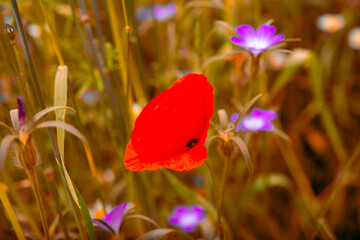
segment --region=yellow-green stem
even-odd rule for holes
[[[9,217],[11,223],[14,228],[15,233],[18,239],[21,240],[25,240],[25,238],[19,223],[15,213],[13,209],[7,196],[2,183],[0,183],[0,199]]]
[[[41,8],[43,12],[45,19],[46,22],[49,28],[50,32],[51,40],[55,49],[55,50],[59,63],[60,66],[64,66],[65,64],[59,47],[58,43],[56,39],[55,33],[50,22],[50,20],[46,10],[45,5],[43,0],[39,0]]]
[[[222,227],[221,219],[223,203],[223,199],[225,190],[225,186],[229,170],[230,162],[230,157],[226,156],[225,159],[225,164],[223,170],[218,197],[217,213],[219,229],[219,236],[220,240],[223,240],[224,238],[223,225]]]
[[[50,239],[48,227],[44,206],[40,192],[40,190],[38,180],[36,176],[35,169],[35,168],[31,167],[33,168],[26,169],[26,171],[31,182],[33,191],[35,196],[36,201],[40,212],[40,215],[43,227],[45,238],[46,239]]]

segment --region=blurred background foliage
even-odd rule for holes
[[[214,239],[217,227],[212,181],[206,166],[182,173],[160,171],[137,173],[128,172],[123,165],[124,150],[129,139],[137,112],[159,93],[165,90],[186,71],[204,73],[214,88],[214,110],[213,123],[220,123],[216,111],[224,108],[229,116],[247,103],[250,54],[235,52],[239,48],[230,42],[234,27],[245,23],[256,27],[272,19],[278,33],[301,40],[281,43],[280,48],[291,50],[282,52],[270,51],[261,54],[260,76],[255,85],[254,95],[262,94],[255,106],[276,110],[279,116],[274,124],[291,138],[287,141],[272,132],[240,133],[246,141],[254,164],[254,178],[250,180],[239,150],[233,155],[224,200],[225,236],[230,239],[360,239],[359,137],[360,133],[360,52],[348,46],[348,31],[360,25],[360,0],[271,0],[175,1],[178,11],[175,16],[165,21],[136,21],[134,12],[143,5],[166,4],[169,1],[105,1],[45,0],[45,6],[65,63],[68,68],[68,106],[75,109],[77,113],[67,112],[66,122],[77,128],[88,140],[95,163],[101,191],[100,195],[89,169],[82,143],[70,134],[66,134],[64,159],[67,171],[91,212],[97,198],[112,207],[129,200],[135,204],[135,212],[153,219],[163,228],[169,228],[166,219],[175,205],[197,203],[205,207],[209,218],[191,236],[195,238]],[[36,98],[10,0],[0,0],[1,27],[7,23],[16,27],[15,40],[11,42],[6,34],[2,34],[0,48],[0,120],[11,126],[10,110],[16,108],[16,96],[25,95],[29,118],[41,109]],[[55,76],[59,63],[40,3],[36,0],[18,0],[18,6],[34,65],[46,106],[53,106]],[[68,231],[76,236],[78,231],[57,167],[49,138],[45,130],[35,132],[35,140],[41,159],[41,166],[37,169],[48,221],[54,238],[62,238],[63,229],[59,220],[60,212]],[[38,210],[25,172],[14,165],[14,154],[10,153],[1,174],[1,179],[25,235],[31,239],[40,239],[41,227]],[[345,18],[345,27],[334,33],[324,32],[316,27],[316,19],[324,13],[339,13]],[[153,229],[146,221],[125,220],[121,231],[123,239],[134,239]],[[214,167],[216,179],[220,178],[224,160],[217,140],[208,145],[208,162]],[[16,238],[6,214],[0,214],[0,239]],[[111,236],[96,227],[96,238],[107,239]],[[211,125],[208,136],[217,135],[217,129]],[[180,237],[169,234],[162,239],[175,239]],[[7,133],[0,127],[0,140]],[[55,115],[48,114],[50,119],[55,119]]]

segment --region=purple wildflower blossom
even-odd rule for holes
[[[111,230],[117,234],[119,233],[120,227],[127,208],[129,205],[128,201],[124,203],[119,205],[114,208],[108,213],[106,214],[104,218],[100,219],[94,219],[92,220],[93,224],[94,224],[109,232],[111,232],[109,228],[111,226]],[[102,223],[102,221],[106,223],[108,226]]]
[[[21,128],[25,126],[26,124],[26,112],[24,98],[21,96],[20,95],[17,99],[18,110],[19,126]]]
[[[166,5],[155,4],[153,8],[148,6],[144,6],[138,9],[135,14],[136,19],[139,21],[149,20],[154,18],[159,21],[164,21],[172,17],[177,13],[178,9],[175,3],[171,2]]]
[[[231,115],[230,118],[230,122],[235,123],[237,120],[240,114],[239,113],[235,113]]]
[[[161,21],[167,20],[168,19],[172,17],[176,14],[178,9],[177,8],[176,4],[173,2],[171,2],[166,5],[161,5],[157,4],[155,5],[153,10],[155,19]]]
[[[168,218],[168,222],[171,226],[178,227],[183,231],[187,233],[191,233],[191,232],[195,231],[196,227],[204,221],[205,221],[207,217],[205,211],[201,206],[197,205],[192,205],[188,207],[183,205],[179,205],[172,210],[174,211],[170,214]]]
[[[271,25],[264,24],[259,26],[255,32],[254,28],[252,26],[245,24],[236,27],[236,30],[239,36],[235,36],[231,37],[231,41],[237,45],[247,49],[250,52],[256,57],[257,56],[271,46],[280,42],[286,37],[282,34],[274,35],[276,31],[276,27]]]
[[[273,120],[277,118],[277,114],[275,111],[271,110],[265,110],[258,108],[254,108],[250,113],[249,115],[241,119],[239,123],[237,125],[235,129],[236,132],[241,131],[239,130],[246,131],[256,132],[261,131],[273,131],[274,129],[274,125],[270,122]]]

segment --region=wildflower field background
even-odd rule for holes
[[[0,239],[289,239],[360,239],[360,82],[360,0],[212,0],[177,1],[147,0],[0,0],[0,19],[3,30],[0,45]],[[129,158],[142,156],[139,148],[161,154],[182,138],[181,133],[191,134],[192,119],[199,123],[196,105],[207,111],[201,126],[206,131],[199,137],[186,139],[184,165],[179,166],[171,152],[166,163],[145,157],[143,168],[126,165]],[[168,114],[157,115],[157,107],[149,104],[146,114],[159,121],[150,123],[141,111],[154,97],[171,107]],[[134,126],[139,128],[143,129],[136,136],[151,132],[155,137],[147,142],[151,147],[134,145],[135,137],[131,138]],[[202,149],[204,144],[208,156],[197,163],[189,152]],[[187,99],[188,108],[182,108],[182,115],[174,113],[182,99]],[[171,99],[162,97],[178,89]],[[180,116],[188,121],[171,122]],[[135,122],[139,115],[146,119]],[[200,85],[200,80],[211,85]]]

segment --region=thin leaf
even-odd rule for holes
[[[218,20],[217,20],[213,23],[216,25],[217,25],[221,26],[229,30],[233,33],[236,34],[236,32],[233,26],[230,24],[226,22]]]
[[[0,183],[0,199],[5,210],[13,227],[17,238],[21,240],[25,240],[25,237],[21,227],[15,213],[7,196],[2,183]]]
[[[254,97],[243,107],[242,108],[238,107],[238,108],[240,112],[239,119],[243,117],[255,103],[262,95],[263,94],[260,94]]]
[[[208,215],[213,219],[215,219],[216,213],[216,211],[213,205],[208,201],[200,195],[197,194],[180,181],[177,177],[173,175],[170,171],[163,169],[163,172],[165,176],[174,190],[179,194],[179,197],[181,197],[186,200],[193,203],[197,203],[204,207],[206,210]]]
[[[164,229],[159,229],[153,230],[149,232],[148,232],[144,235],[137,239],[138,240],[157,240],[168,234],[172,232],[178,234],[178,235],[183,237],[184,239],[193,240],[193,238],[186,234],[178,230],[174,229],[168,229],[162,228]]]
[[[95,240],[95,234],[94,232],[92,220],[86,204],[81,195],[71,181],[71,184],[74,189],[76,194],[76,198],[77,198],[79,203],[78,206],[81,214],[83,218],[87,229],[91,239],[94,240]],[[65,177],[66,172],[66,170],[57,160],[57,164],[63,177]]]
[[[216,55],[210,58],[205,61],[201,68],[203,72],[210,64],[211,64],[217,61],[226,59],[228,57],[232,55],[237,54],[242,52],[246,52],[245,48],[244,50],[236,50],[226,53],[227,54],[222,54]]]
[[[300,38],[287,38],[282,41],[283,42],[299,42],[303,40]]]
[[[253,176],[253,165],[251,157],[248,149],[245,142],[239,137],[238,136],[234,136],[232,139],[234,142],[239,148],[242,153],[243,156],[247,167],[249,172],[250,178],[251,180]]]
[[[85,225],[87,229],[91,239],[94,240],[95,240],[95,234],[94,232],[92,220],[88,209],[86,204],[81,195],[75,186],[74,186],[76,193],[77,197],[79,200],[80,207],[80,211],[85,223]]]
[[[291,138],[285,133],[279,129],[275,127],[273,131],[273,133],[284,139],[285,141],[290,142],[291,142]]]
[[[0,172],[3,168],[4,164],[7,154],[8,149],[11,145],[11,143],[18,137],[15,135],[6,135],[3,139],[0,146]]]
[[[160,227],[154,220],[146,216],[142,215],[130,215],[126,217],[125,216],[124,221],[128,219],[136,218],[144,220],[150,223],[155,226],[155,227],[159,229]]]
[[[294,187],[291,180],[286,176],[282,174],[276,173],[270,173],[268,174],[262,174],[256,177],[252,183],[249,187],[249,191],[252,196],[254,197],[270,188],[277,187],[285,188],[286,189],[291,192],[294,190]]]
[[[56,158],[56,162],[58,163],[59,170],[60,169],[65,180],[65,182],[67,186],[74,201],[79,208],[80,208],[79,200],[78,199],[75,190],[74,186],[68,173],[64,165],[62,165]]]
[[[74,135],[78,138],[84,143],[87,143],[87,141],[84,135],[77,129],[71,125],[66,123],[55,121],[46,121],[39,124],[35,127],[35,129],[46,128],[51,128],[49,127],[56,128],[61,128]]]
[[[14,133],[13,129],[11,129],[8,125],[7,126],[4,122],[0,121],[0,126],[4,127],[12,133]]]
[[[65,109],[70,110],[74,112],[75,112],[75,110],[69,107],[63,106],[52,106],[54,107],[49,107],[41,111],[34,115],[30,121],[29,126],[34,124],[41,118],[45,115],[52,111],[54,111],[60,109]]]
[[[84,135],[78,130],[74,127],[69,124],[63,122],[53,121],[47,121],[39,124],[34,128],[36,129],[53,127],[56,128],[61,128],[70,133],[74,135],[81,140],[84,146],[85,151],[87,160],[88,162],[91,173],[94,179],[97,180],[97,175],[93,158],[90,149],[89,145]],[[66,180],[70,180],[70,178],[65,170],[67,176]]]
[[[207,139],[204,145],[205,146],[206,146],[213,140],[217,138],[220,138],[221,139],[220,135],[214,135],[216,136],[211,136],[211,137]]]
[[[66,65],[64,66],[59,66],[56,73],[54,87],[55,87],[54,92],[54,106],[66,106],[67,104],[67,78],[68,70]],[[65,130],[60,128],[57,128],[57,139],[61,156],[63,163],[64,150]],[[61,122],[65,122],[65,109],[57,109],[59,110],[55,110],[56,120]]]

